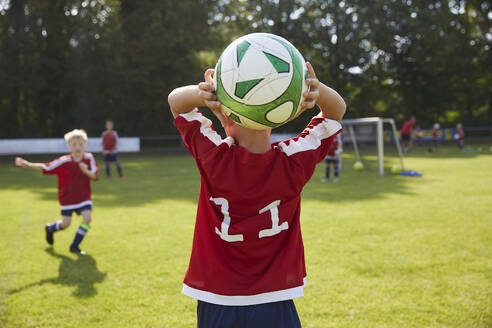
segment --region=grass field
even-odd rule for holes
[[[304,297],[295,301],[304,327],[492,327],[492,154],[487,147],[482,153],[461,153],[451,146],[432,155],[418,150],[406,157],[407,167],[424,173],[420,179],[388,175],[381,179],[374,171],[356,172],[352,170],[353,157],[347,151],[339,184],[320,183],[324,168],[321,163],[304,192],[301,218],[306,254],[308,281]],[[94,218],[91,230],[81,246],[90,254],[79,258],[67,251],[81,218],[74,217],[71,228],[55,235],[55,245],[50,249],[44,241],[44,223],[58,219],[59,208],[56,198],[56,178],[13,167],[10,158],[0,160],[0,327],[196,327],[196,302],[181,294],[182,280],[189,260],[199,186],[199,175],[190,156],[122,155],[122,163],[128,179],[101,180],[93,184]],[[375,170],[375,156],[366,155],[368,167]],[[387,157],[386,166],[396,163],[396,157]]]

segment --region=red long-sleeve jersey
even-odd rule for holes
[[[49,163],[43,164],[43,174],[58,176],[58,198],[62,209],[71,209],[80,207],[88,204],[92,204],[91,197],[90,178],[81,171],[79,164],[82,162],[86,164],[91,172],[97,175],[98,171],[98,167],[93,155],[90,153],[84,153],[82,160],[78,162],[74,161],[73,156],[70,154],[62,156]]]
[[[226,305],[246,305],[280,301],[302,296],[306,275],[304,253],[300,224],[300,195],[304,186],[310,179],[317,163],[324,159],[334,138],[341,130],[340,122],[321,118],[314,118],[302,133],[295,138],[274,143],[267,153],[255,154],[236,144],[231,136],[223,139],[213,130],[211,122],[196,109],[191,112],[179,115],[174,124],[179,130],[186,146],[194,158],[201,175],[201,184],[192,249],[188,269],[184,278],[183,293],[191,297],[210,303]]]

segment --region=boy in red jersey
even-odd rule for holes
[[[71,154],[65,155],[58,158],[49,163],[31,163],[18,156],[15,160],[15,165],[22,167],[29,168],[43,172],[43,174],[58,176],[58,197],[61,208],[61,213],[62,219],[45,226],[46,240],[51,246],[54,242],[53,237],[54,232],[67,228],[71,223],[72,212],[75,212],[83,217],[83,222],[78,229],[72,243],[69,248],[71,252],[78,254],[86,254],[78,247],[90,228],[92,204],[91,197],[90,180],[98,180],[98,168],[93,155],[84,151],[86,147],[87,136],[84,130],[79,130],[75,129],[64,136]]]
[[[328,151],[325,161],[326,165],[325,170],[325,177],[320,182],[326,182],[330,180],[330,176],[331,164],[334,168],[334,175],[333,182],[338,182],[339,172],[340,157],[343,150],[342,143],[341,134],[338,134],[334,139],[332,144]]]
[[[432,152],[437,151],[439,137],[440,135],[440,125],[439,123],[435,123],[433,126],[432,131],[432,143],[430,147],[428,148],[428,152]]]
[[[318,81],[312,67],[308,62],[309,79],[305,79],[309,89],[302,104],[303,111],[317,104],[322,109],[298,137],[270,144],[270,130],[251,130],[236,124],[224,114],[215,96],[212,76],[214,72],[211,68],[205,72],[205,82],[175,89],[168,98],[175,125],[181,133],[184,143],[196,161],[201,177],[201,184],[191,257],[184,280],[183,293],[198,300],[197,311],[198,327],[270,327],[300,327],[300,322],[292,299],[302,296],[306,278],[304,252],[300,227],[300,193],[313,174],[317,163],[323,160],[336,135],[341,131],[340,121],[345,113],[345,103],[338,93]],[[207,106],[219,119],[228,137],[223,139],[213,130],[211,122],[198,111],[199,106]]]
[[[457,145],[460,150],[463,150],[465,137],[463,126],[460,122],[456,126],[456,131],[455,138],[457,141]]]
[[[412,136],[413,128],[415,124],[416,120],[414,116],[412,116],[408,121],[404,122],[404,123],[401,129],[401,133],[403,144],[403,148],[405,152],[409,152],[412,144]]]
[[[117,132],[113,128],[113,123],[111,120],[107,120],[105,125],[107,130],[103,132],[101,137],[102,139],[103,152],[105,165],[106,177],[110,179],[110,163],[113,162],[116,164],[117,170],[120,178],[124,178],[121,166],[118,159],[117,147],[118,143],[118,136]]]

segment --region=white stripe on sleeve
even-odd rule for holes
[[[69,162],[71,161],[71,157],[67,155],[65,156],[63,156],[47,164],[44,164],[43,166],[43,170],[47,171],[51,171],[67,162]]]
[[[325,119],[312,128],[309,131],[305,136],[300,137],[296,140],[290,139],[279,143],[278,146],[288,157],[299,152],[317,149],[321,144],[322,140],[329,138],[340,130],[341,130],[341,125],[338,121],[327,119]]]
[[[95,159],[92,153],[85,153],[84,156],[85,159],[89,159],[90,161],[90,170],[94,175],[97,171],[97,167],[96,164]]]
[[[194,109],[192,112],[183,113],[179,115],[189,122],[193,121],[197,121],[201,124],[200,129],[200,133],[212,142],[217,146],[225,142],[229,147],[235,142],[233,138],[229,137],[222,139],[218,133],[212,129],[212,122],[198,111],[198,109]]]

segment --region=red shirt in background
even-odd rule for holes
[[[78,162],[74,161],[73,156],[70,154],[62,156],[49,163],[43,164],[43,174],[50,175],[58,175],[58,198],[62,209],[70,209],[89,204],[91,204],[91,197],[90,178],[84,174],[79,166],[80,163],[85,163],[91,172],[97,175],[98,168],[94,156],[90,153],[84,153],[82,160]]]
[[[407,120],[403,125],[401,129],[401,133],[406,135],[410,135],[413,128],[415,124],[415,121],[411,120]]]
[[[342,143],[341,134],[337,134],[335,138],[334,137],[333,142],[329,149],[326,157],[330,159],[334,159],[338,157],[341,152],[343,151],[342,147]]]
[[[114,130],[110,130],[112,131],[104,131],[102,135],[102,138],[103,152],[106,153],[113,151],[116,151],[116,148],[118,140],[118,135],[116,131]]]
[[[458,128],[456,131],[456,132],[458,136],[458,140],[460,141],[464,141],[465,136],[464,131],[462,128]]]
[[[433,139],[438,139],[439,137],[439,130],[441,129],[433,128],[432,131],[432,135]]]

